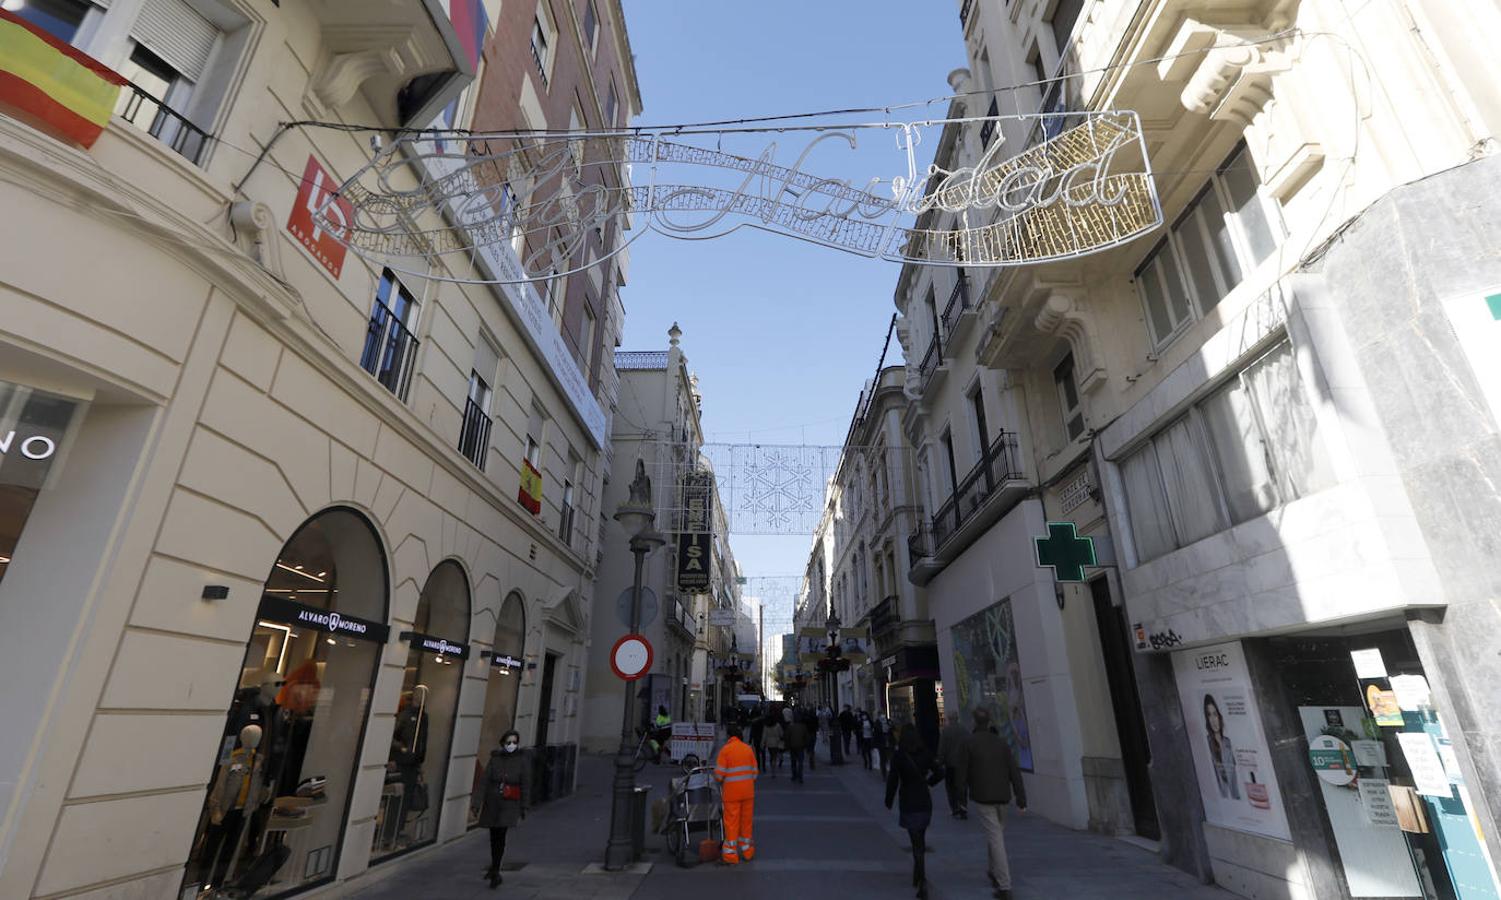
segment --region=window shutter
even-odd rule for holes
[[[219,29],[183,0],[146,0],[131,33],[132,37],[193,82],[199,81],[204,73],[210,55],[220,34]]]

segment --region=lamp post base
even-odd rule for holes
[[[634,759],[632,749],[622,746],[615,760],[616,769],[612,789],[612,804],[610,836],[605,851],[604,868],[608,871],[620,871],[635,863],[631,820],[635,782]]]

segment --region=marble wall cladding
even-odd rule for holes
[[[1501,698],[1493,688],[1501,676],[1501,605],[1501,570],[1491,562],[1501,555],[1501,432],[1443,308],[1445,301],[1469,295],[1477,300],[1501,290],[1501,204],[1501,158],[1487,157],[1401,188],[1369,210],[1328,253],[1321,265],[1332,310],[1339,316],[1393,455],[1397,479],[1417,527],[1410,539],[1431,554],[1434,582],[1407,589],[1441,596],[1448,608],[1412,624],[1427,675],[1446,704],[1448,728],[1462,733],[1460,761],[1480,784],[1476,791],[1492,855],[1501,853],[1493,815],[1501,796]]]

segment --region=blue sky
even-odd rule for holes
[[[624,349],[663,349],[674,320],[684,331],[682,344],[704,394],[704,426],[711,442],[841,444],[862,384],[872,376],[894,307],[891,300],[899,269],[895,263],[871,260],[748,228],[715,240],[692,242],[648,233],[633,245],[629,284],[621,294],[626,308]],[[957,4],[941,0],[764,0],[754,3],[713,0],[623,0],[643,98],[642,124],[693,122],[848,107],[880,106],[944,96],[948,72],[965,64]],[[809,547],[809,537],[733,536],[732,545],[747,577],[801,573]],[[832,171],[821,161],[817,174],[852,179],[894,175],[892,143],[885,143],[875,169],[851,157],[848,171]],[[768,634],[790,616],[781,585],[751,582],[749,589],[782,594],[780,609],[766,613]],[[777,159],[793,158],[804,140],[788,136]]]

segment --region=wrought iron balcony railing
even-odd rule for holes
[[[360,362],[361,367],[376,377],[378,381],[400,399],[405,401],[419,342],[391,310],[376,299],[368,324],[366,340]]]
[[[971,308],[968,280],[963,270],[958,269],[958,278],[953,288],[942,317],[944,331],[952,335],[958,318],[963,312]]]
[[[995,118],[999,113],[998,98],[993,97],[986,112],[988,119],[981,127],[980,134],[982,149],[987,148],[994,135],[996,128]]]
[[[1017,451],[1016,434],[1003,431],[987,448],[982,458],[960,482],[955,492],[935,513],[932,520],[932,550],[936,552],[970,518],[978,511],[1000,486],[1023,477],[1016,459]]]
[[[925,386],[933,373],[942,361],[942,345],[940,336],[935,335],[931,341],[925,353],[919,366],[919,379],[921,384]]]
[[[458,448],[462,454],[477,466],[482,472],[485,468],[492,424],[492,419],[473,398],[468,398],[466,405]]]
[[[968,23],[975,6],[974,0],[964,0],[959,14],[961,21],[961,30],[967,30]]]
[[[212,138],[208,133],[140,87],[130,82],[122,92],[115,114],[129,121],[196,165],[200,162],[202,156]]]

